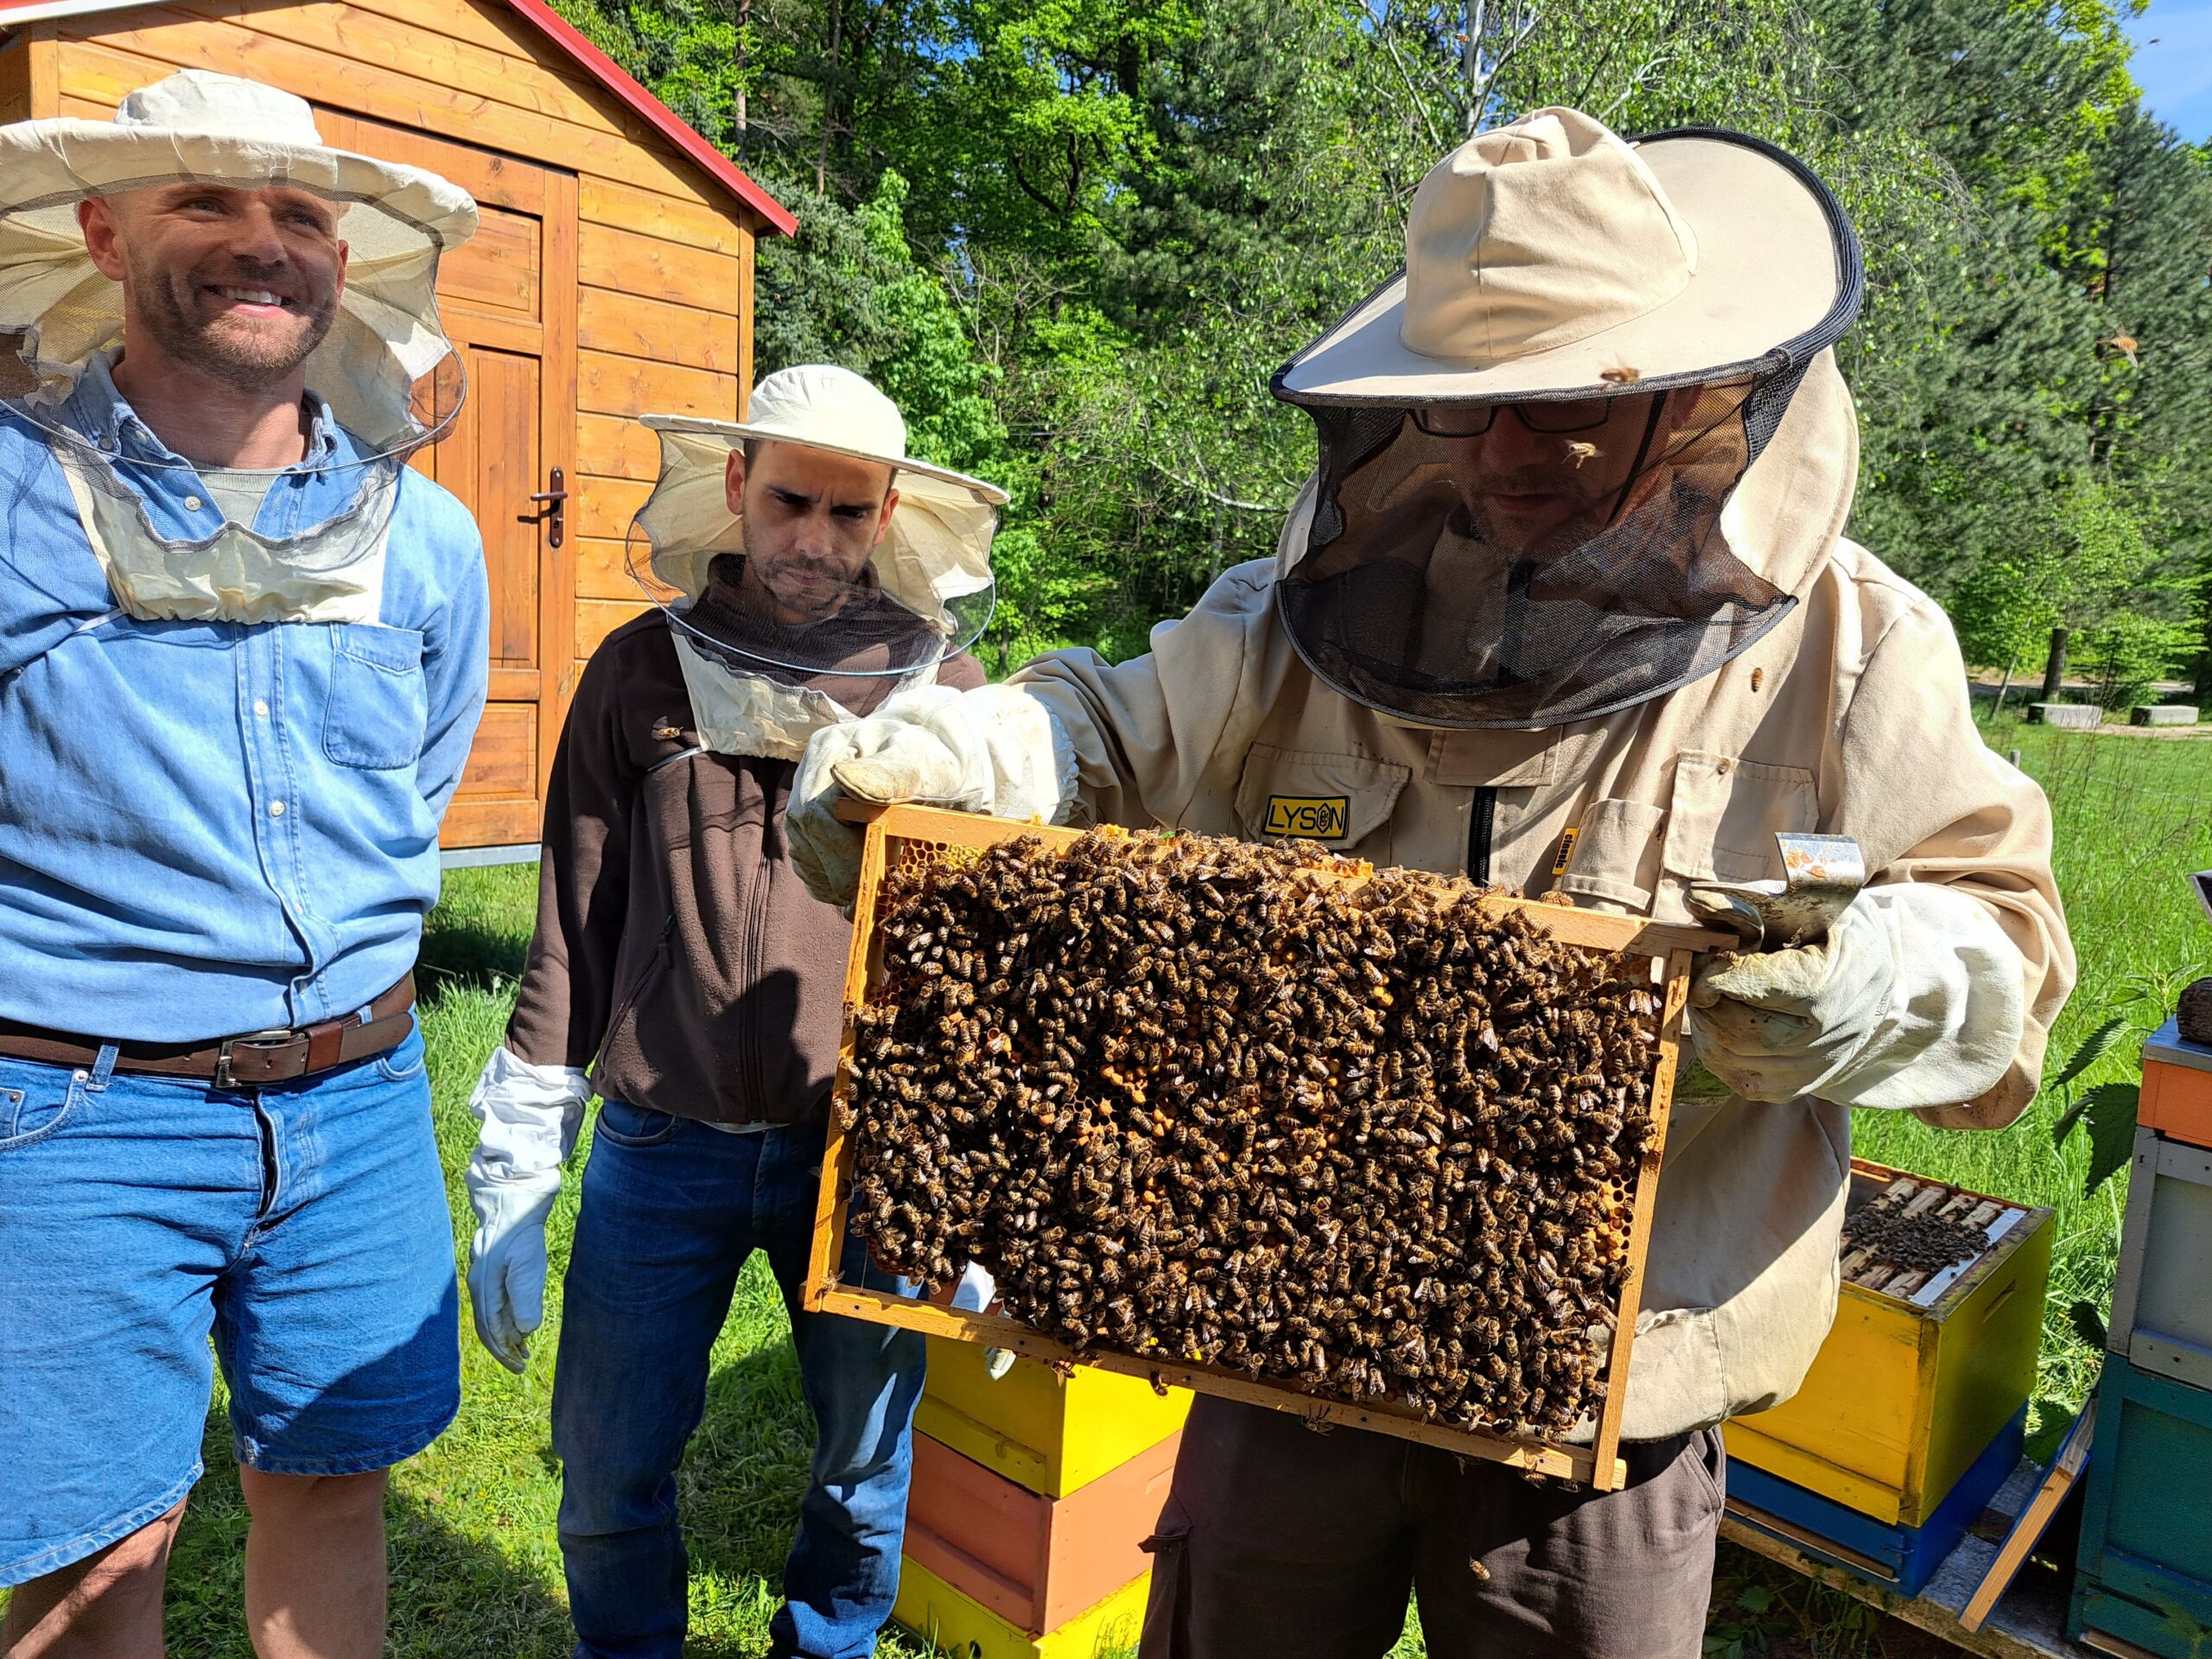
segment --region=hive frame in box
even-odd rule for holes
[[[1297,1413],[1316,1425],[1348,1425],[1502,1463],[1529,1472],[1585,1482],[1599,1491],[1616,1491],[1626,1482],[1626,1467],[1618,1455],[1631,1349],[1694,954],[1736,947],[1733,939],[1704,930],[1494,895],[1486,903],[1520,911],[1549,937],[1585,948],[1650,957],[1662,1006],[1651,1094],[1652,1127],[1630,1201],[1627,1267],[1605,1370],[1606,1391],[1591,1446],[1452,1428],[1382,1401],[1357,1405],[1204,1364],[1166,1364],[1102,1350],[1080,1355],[1006,1315],[959,1311],[936,1303],[842,1285],[836,1271],[842,1255],[854,1149],[838,1110],[831,1113],[804,1299],[805,1308],[1001,1348],[1042,1361],[1088,1365],[1233,1400]],[[881,970],[874,902],[897,842],[982,849],[1030,835],[1062,847],[1079,839],[1080,831],[909,805],[862,808],[847,802],[840,814],[868,826],[853,914],[855,919],[845,995],[845,1033],[836,1084],[840,1108],[849,1096],[855,1014]]]

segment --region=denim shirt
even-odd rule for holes
[[[184,1042],[311,1022],[358,1010],[410,970],[439,883],[438,825],[463,769],[487,689],[489,601],[482,544],[474,521],[453,497],[413,471],[404,474],[392,511],[378,625],[140,620],[118,611],[46,438],[16,410],[0,408],[0,1020],[130,1042]],[[119,396],[103,359],[94,359],[58,416],[111,454],[166,466],[128,474],[165,534],[206,536],[222,520],[189,465],[166,448]],[[308,460],[276,480],[254,524],[264,535],[295,534],[346,508],[359,488],[363,447],[321,408],[311,423]]]

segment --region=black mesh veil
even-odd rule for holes
[[[1855,241],[1824,189],[1836,232],[1842,296],[1819,328],[1751,362],[1715,365],[1711,373],[1546,392],[1414,401],[1296,399],[1316,423],[1319,454],[1314,505],[1304,548],[1287,550],[1275,597],[1294,647],[1319,677],[1357,701],[1417,726],[1537,728],[1603,715],[1668,692],[1713,671],[1767,633],[1796,602],[1760,573],[1747,527],[1731,519],[1730,499],[1777,431],[1807,369],[1855,315],[1861,287]]]

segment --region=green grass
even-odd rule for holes
[[[394,1478],[391,1654],[431,1659],[559,1659],[570,1647],[554,1523],[559,1487],[547,1423],[559,1285],[575,1211],[573,1179],[553,1221],[548,1317],[525,1378],[510,1377],[463,1331],[464,1407],[454,1429]],[[2190,977],[2212,971],[2212,938],[2178,876],[2212,865],[2212,740],[2156,741],[2008,728],[1990,734],[1993,747],[2021,748],[2024,767],[2049,791],[2057,824],[2057,868],[2082,965],[2082,982],[2056,1033],[2059,1055],[2114,1014],[2147,1031]],[[681,1478],[691,1569],[692,1654],[725,1659],[762,1653],[811,1441],[785,1318],[763,1262],[748,1267],[715,1355],[708,1410]],[[2048,1134],[2058,1104],[2043,1101],[2013,1129],[1985,1135],[1941,1134],[1901,1115],[1860,1114],[1854,1129],[1861,1154],[2056,1210],[2059,1232],[2038,1395],[2038,1427],[2049,1436],[2092,1383],[2099,1357],[2074,1335],[2065,1311],[2076,1297],[2108,1304],[2124,1181],[2083,1199],[2082,1138],[2055,1152]],[[459,1256],[474,1226],[459,1179],[475,1132],[465,1104],[477,1071],[503,1029],[531,924],[533,869],[457,872],[431,920],[423,951],[423,1019]],[[179,1541],[170,1586],[169,1649],[181,1659],[248,1659],[239,1617],[244,1517],[219,1396],[208,1417],[207,1465]],[[1714,1652],[1851,1656],[1925,1650],[1842,1597],[1724,1548],[1714,1599]],[[2132,1042],[2103,1060],[2084,1083],[2133,1076]],[[919,1659],[932,1649],[893,1630],[880,1649],[896,1659]],[[1424,1655],[1414,1622],[1395,1659]]]

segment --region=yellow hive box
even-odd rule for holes
[[[1727,1455],[1888,1524],[1919,1528],[2028,1398],[2034,1379],[2052,1243],[2051,1211],[1997,1199],[2006,1207],[1999,1236],[1955,1278],[1929,1281],[1936,1294],[1923,1306],[1849,1282],[1843,1283],[1835,1321],[1799,1392],[1779,1408],[1729,1421],[1725,1430]],[[1853,1212],[1904,1174],[1854,1159],[1849,1207]]]
[[[1141,1630],[1150,1580],[1149,1571],[1042,1637],[1031,1635],[986,1609],[908,1557],[901,1561],[900,1586],[893,1616],[897,1623],[952,1659],[1092,1659],[1095,1655],[1135,1650]]]
[[[1006,1376],[993,1382],[984,1370],[984,1347],[933,1337],[928,1339],[927,1383],[915,1416],[915,1428],[1033,1492],[1061,1498],[1180,1431],[1194,1396],[1186,1389],[1171,1388],[1163,1397],[1142,1379],[1084,1367],[1063,1379],[1044,1363],[1019,1358]]]

